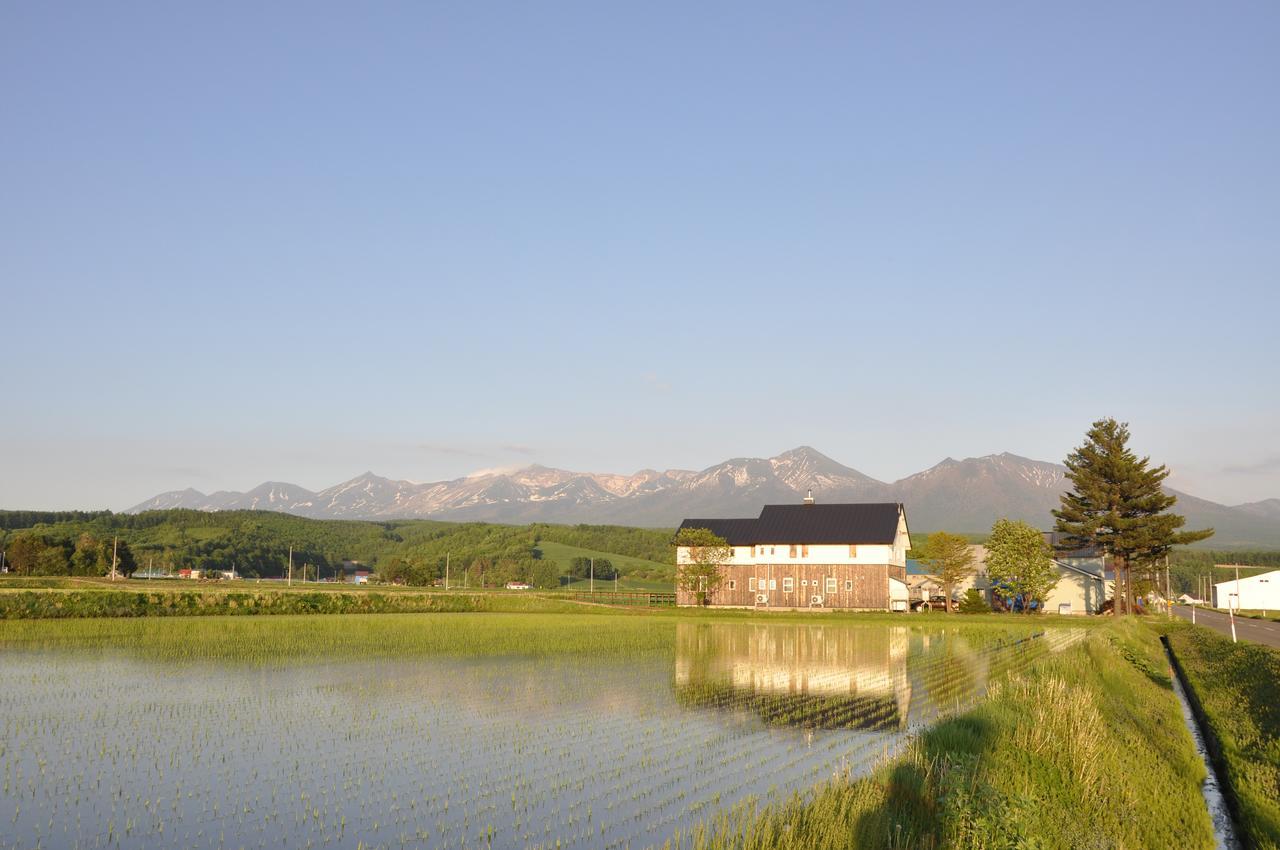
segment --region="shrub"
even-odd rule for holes
[[[959,612],[963,614],[968,614],[989,613],[992,609],[977,589],[969,588],[959,603]]]

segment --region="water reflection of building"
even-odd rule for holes
[[[906,726],[913,687],[906,671],[911,638],[908,627],[874,629],[818,625],[680,623],[677,627],[674,687],[677,698],[685,707],[748,711],[770,724],[817,728],[898,729]]]

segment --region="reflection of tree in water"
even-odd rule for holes
[[[815,729],[892,729],[905,727],[913,687],[906,673],[910,631],[906,627],[872,628],[842,626],[774,624],[681,624],[677,626],[674,690],[678,703],[687,708],[749,712],[768,724]]]

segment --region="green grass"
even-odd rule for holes
[[[582,615],[580,606],[573,606],[570,613],[440,613],[387,615],[285,616],[256,618],[218,617],[111,619],[107,618],[31,621],[0,621],[0,651],[49,649],[121,653],[158,661],[213,660],[265,663],[404,656],[443,653],[468,656],[504,655],[546,657],[567,654],[622,655],[670,650],[674,639],[675,622],[613,614]]]
[[[1235,643],[1211,630],[1185,623],[1161,624],[1210,730],[1210,744],[1241,828],[1252,847],[1280,849],[1280,651],[1247,641]]]
[[[640,583],[660,584],[668,590],[673,589],[674,566],[641,558],[573,546],[543,540],[537,546],[542,552],[543,559],[559,564],[562,572],[567,571],[573,558],[583,557],[609,560],[622,574],[620,582],[620,589],[657,589],[649,587],[640,587]],[[627,573],[638,573],[648,576],[672,576],[671,580],[634,580],[631,587],[622,587],[629,581]]]
[[[86,590],[53,589],[17,590],[0,593],[0,621],[81,618],[120,618],[229,615],[240,616],[308,614],[361,614],[447,612],[572,611],[582,608],[570,602],[533,594],[509,592],[403,592],[383,593],[376,590],[361,590],[348,592],[277,588],[247,590],[197,587],[193,588],[155,587],[136,589],[97,588]]]
[[[743,806],[675,842],[676,847],[799,850],[847,848],[1213,847],[1212,827],[1198,786],[1205,772],[1181,718],[1156,635],[1137,624],[1125,623],[1094,631],[1084,643],[1047,658],[991,687],[989,699],[970,711],[937,724],[915,741],[904,754],[861,780],[836,779],[811,796],[798,796],[772,807]]]
[[[1280,610],[1274,609],[1265,610],[1259,609],[1240,609],[1235,613],[1239,616],[1251,619],[1257,619],[1266,620],[1274,622],[1280,622]],[[1227,609],[1219,609],[1225,614]]]
[[[618,578],[617,591],[647,591],[671,593],[675,591],[674,580],[659,580],[634,578],[623,575]],[[571,580],[561,586],[560,590],[570,590],[578,592],[590,590],[590,580]],[[597,579],[595,586],[595,591],[611,591],[615,589],[613,580],[605,581]]]

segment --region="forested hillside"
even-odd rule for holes
[[[244,578],[283,576],[292,546],[294,568],[325,578],[341,576],[344,562],[359,562],[376,570],[385,580],[427,585],[450,570],[452,579],[475,586],[492,586],[519,579],[546,586],[557,584],[560,565],[542,561],[539,543],[546,541],[669,564],[671,531],[613,526],[507,525],[406,520],[382,522],[310,519],[267,511],[208,512],[180,509],[137,514],[21,512],[0,512],[0,543],[11,571],[21,575],[102,575],[110,570],[113,541],[118,538],[119,569],[126,573],[147,568],[169,571],[181,569],[232,570]]]

